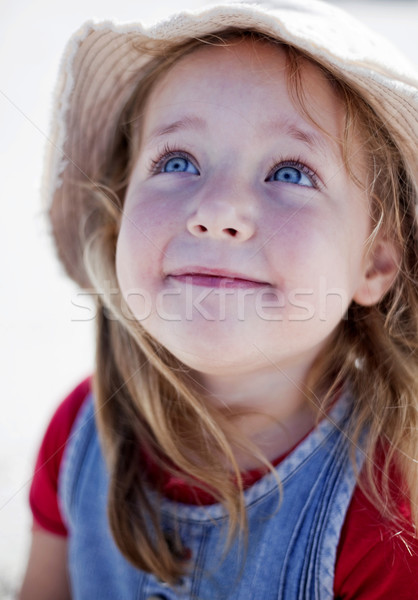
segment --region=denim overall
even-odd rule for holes
[[[188,573],[175,587],[170,587],[153,576],[136,569],[121,555],[111,536],[106,515],[108,476],[94,420],[94,401],[90,395],[81,409],[68,442],[60,474],[59,497],[63,516],[69,530],[69,568],[73,600],[132,600],[161,599],[172,600],[189,599],[212,600],[328,600],[333,598],[333,583],[336,552],[342,525],[355,485],[355,478],[349,457],[349,443],[340,429],[350,408],[349,398],[343,395],[330,413],[330,419],[324,419],[276,469],[282,485],[281,505],[278,509],[278,491],[276,479],[269,473],[245,492],[249,526],[247,546],[237,538],[227,553],[223,556],[227,519],[225,511],[220,504],[205,507],[185,505],[164,499],[161,503],[164,529],[168,533],[177,527],[184,545],[191,551],[191,565]],[[362,454],[359,450],[357,467],[361,468]]]

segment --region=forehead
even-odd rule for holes
[[[147,137],[151,136],[161,121],[175,123],[183,116],[188,120],[190,113],[196,123],[199,119],[199,115],[212,114],[218,119],[228,121],[228,116],[242,115],[243,120],[253,122],[257,128],[268,127],[272,121],[293,121],[296,112],[311,130],[323,128],[334,137],[338,137],[341,127],[342,107],[331,85],[320,68],[305,59],[300,62],[296,73],[290,68],[286,50],[281,45],[260,39],[239,39],[225,45],[203,45],[179,59],[155,84],[147,102],[144,129]]]

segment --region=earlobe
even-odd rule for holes
[[[353,297],[354,301],[363,306],[371,306],[378,303],[390,288],[394,282],[399,272],[400,252],[392,241],[387,239],[380,239],[375,242],[369,252],[366,258],[366,262],[362,279]]]

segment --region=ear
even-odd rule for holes
[[[373,244],[371,248],[365,257],[365,261],[364,272],[358,287],[353,297],[354,301],[363,306],[371,306],[378,303],[389,289],[395,280],[399,271],[400,253],[398,249],[391,240],[384,238],[378,238]]]

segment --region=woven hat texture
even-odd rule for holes
[[[265,6],[250,4],[227,4],[212,6],[196,11],[179,13],[150,27],[144,27],[139,23],[87,22],[68,42],[61,63],[45,164],[43,193],[51,218],[53,232],[60,257],[69,275],[82,286],[89,287],[90,283],[83,264],[83,244],[80,238],[80,227],[85,215],[88,192],[79,183],[92,182],[114,134],[116,123],[133,90],[139,85],[145,68],[153,57],[152,49],[163,41],[176,43],[218,32],[229,27],[256,30],[299,48],[349,83],[378,113],[398,145],[413,176],[418,180],[418,72],[392,44],[337,7],[315,0],[277,0]],[[144,52],[144,47],[151,48],[149,53]]]

